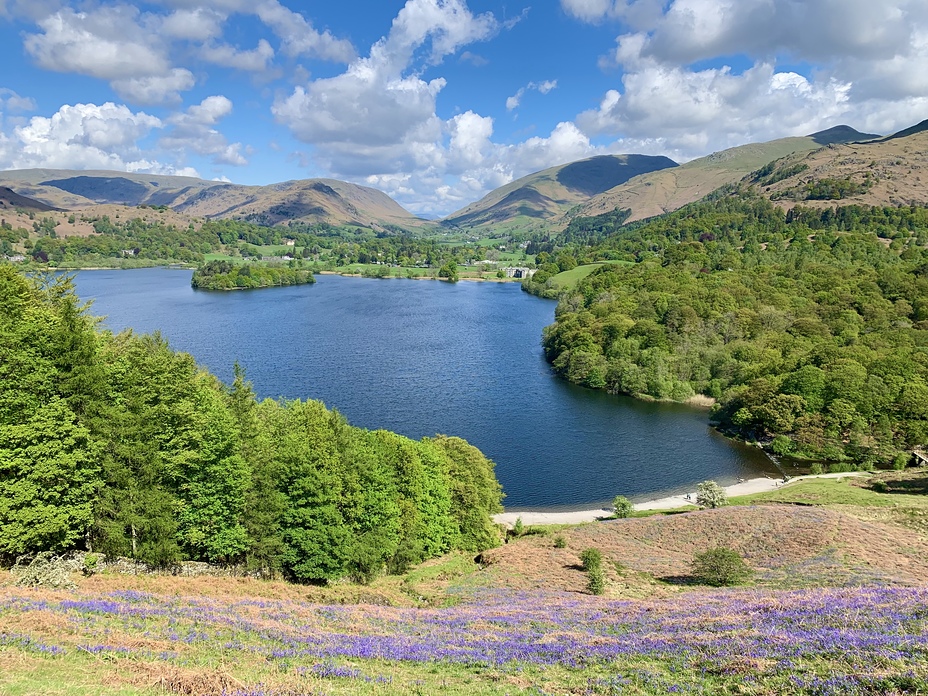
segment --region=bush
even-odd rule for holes
[[[554,548],[566,548],[567,544],[566,538],[561,535],[559,535],[554,538]]]
[[[587,591],[594,595],[601,595],[604,593],[605,585],[605,581],[604,574],[601,567],[597,567],[589,570],[587,585]]]
[[[692,564],[693,574],[700,582],[717,587],[734,585],[742,583],[750,579],[753,575],[753,571],[735,550],[724,547],[716,547],[695,555]]]
[[[518,517],[515,522],[512,529],[512,536],[517,537],[521,537],[524,533],[524,527],[523,522],[521,517]]]
[[[699,483],[697,487],[696,503],[700,506],[708,508],[717,508],[723,506],[727,503],[727,495],[725,491],[719,484],[710,480]]]
[[[581,564],[584,570],[589,571],[601,568],[602,558],[601,552],[595,548],[587,548],[580,555]]]
[[[625,496],[619,495],[613,499],[612,505],[613,509],[613,514],[615,518],[629,518],[634,511],[634,506]]]

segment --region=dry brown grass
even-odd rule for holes
[[[568,547],[558,550],[549,537],[529,536],[484,554],[492,584],[519,589],[545,588],[551,590],[584,591],[587,575],[580,569],[579,554],[589,546],[601,550],[607,575],[616,593],[634,596],[654,590],[654,579],[683,579],[688,575],[694,554],[719,545],[737,550],[760,575],[761,581],[802,585],[830,582],[881,581],[920,585],[928,575],[928,539],[896,525],[864,520],[838,511],[807,507],[769,505],[746,507],[730,507],[666,516],[603,521],[562,531]],[[614,563],[620,564],[623,571],[614,571]]]

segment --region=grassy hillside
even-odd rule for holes
[[[609,155],[595,157],[547,169],[524,177],[493,191],[480,200],[448,216],[442,223],[447,226],[471,228],[491,227],[495,228],[504,227],[510,233],[519,230],[524,231],[557,218],[573,207],[638,175],[677,166],[669,158],[638,155]]]
[[[236,218],[271,225],[292,220],[381,227],[394,226],[417,228],[425,224],[383,193],[374,189],[329,179],[315,179],[285,182],[266,186],[245,186],[185,177],[163,176],[119,172],[34,169],[0,172],[0,185],[53,207],[75,210],[103,204],[133,207],[141,205],[170,208],[190,218]]]
[[[368,586],[306,587],[239,577],[121,575],[87,569],[86,561],[72,561],[71,587],[28,586],[22,573],[0,577],[0,694],[38,693],[152,695],[165,692],[206,696],[291,696],[295,694],[512,694],[660,695],[670,693],[766,696],[770,694],[836,695],[916,694],[928,689],[928,598],[924,531],[892,520],[866,520],[871,510],[928,510],[925,473],[912,472],[858,481],[805,482],[767,495],[785,500],[640,519],[614,520],[553,531],[538,528],[481,558],[482,566],[460,553],[431,561],[402,576],[383,576]],[[757,573],[747,587],[712,589],[695,584],[688,571],[694,552],[719,544],[735,546]],[[607,581],[603,597],[587,595],[579,553],[590,546],[601,550]]]
[[[791,155],[820,149],[823,145],[868,139],[875,136],[858,132],[845,125],[808,136],[779,139],[765,143],[752,143],[708,155],[675,168],[642,175],[597,196],[582,206],[576,213],[582,216],[592,216],[610,212],[616,209],[631,209],[630,222],[655,216],[678,209],[684,205],[698,200],[724,185],[734,183],[771,161]]]

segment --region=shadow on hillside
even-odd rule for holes
[[[928,495],[928,470],[914,475],[910,474],[898,477],[888,476],[882,477],[867,484],[868,488],[880,493],[916,495]]]
[[[656,576],[656,580],[663,583],[679,586],[697,586],[703,584],[694,576],[686,574],[676,575]]]

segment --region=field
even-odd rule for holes
[[[425,564],[404,576],[384,576],[368,586],[341,584],[323,588],[244,578],[72,574],[74,588],[20,587],[8,573],[0,581],[0,694],[183,694],[239,696],[315,694],[758,694],[924,694],[928,688],[928,541],[920,522],[928,511],[926,473],[884,474],[871,479],[811,480],[720,509],[617,520],[557,529],[529,528],[524,536],[475,558],[459,554]],[[724,589],[701,587],[689,574],[693,553],[719,544],[737,549],[756,573],[748,586]],[[589,546],[601,550],[607,579],[604,597],[588,595],[578,555]]]
[[[598,268],[608,263],[631,265],[631,262],[617,261],[610,261],[608,262],[596,263],[577,266],[573,269],[556,274],[551,278],[551,282],[560,289],[572,288]]]

